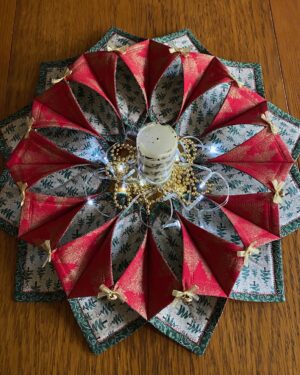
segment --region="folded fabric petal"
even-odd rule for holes
[[[176,54],[172,54],[169,50],[169,47],[163,44],[148,39],[127,48],[124,52],[120,51],[118,56],[123,60],[130,70],[141,88],[144,95],[147,106],[149,109],[152,93],[153,91],[163,73],[176,57]]]
[[[239,257],[237,253],[243,250],[241,247],[220,238],[191,223],[181,215],[177,214],[181,222],[183,249],[183,262],[182,285],[183,291],[191,290],[192,287],[195,293],[199,295],[215,296],[220,297],[229,297],[232,289],[243,265],[243,260]]]
[[[27,139],[22,140],[15,149],[7,163],[7,166],[11,174],[16,182],[26,182],[30,186],[35,183],[40,179],[56,171],[72,167],[78,165],[87,165],[92,163],[85,159],[76,156],[58,147],[46,138],[35,131],[31,131]]]
[[[32,123],[29,130],[48,127],[60,127],[83,131],[97,136],[100,136],[87,120],[84,115],[70,87],[66,81],[62,80],[47,90],[42,94],[34,99],[32,107]]]
[[[120,116],[119,109],[118,109],[116,97],[116,85],[115,78],[118,56],[115,52],[99,51],[97,52],[92,52],[86,53],[79,57],[70,68],[70,75],[66,78],[70,81],[81,83],[91,88],[104,98],[112,107],[119,118]]]
[[[166,306],[171,303],[174,298],[172,295],[172,291],[179,288],[180,284],[164,259],[156,244],[150,229],[146,233],[145,238],[136,255],[115,285],[114,290],[118,292],[129,306],[140,314],[144,318],[149,320]]]
[[[68,228],[73,218],[86,202],[88,198],[57,197],[41,194],[36,194],[26,190],[25,198],[20,220],[19,231],[19,237],[26,241],[35,245],[40,245],[46,241],[50,241],[51,248],[54,249]]]
[[[280,136],[272,133],[268,129],[264,129],[253,137],[226,153],[217,157],[209,159],[208,162],[213,163],[220,163],[237,169],[250,175],[255,178],[271,190],[275,192],[272,180],[277,180],[281,182],[286,179],[294,161]]]
[[[238,87],[235,85],[231,85],[226,97],[219,111],[209,126],[205,130],[203,134],[204,135],[212,131],[225,126],[240,124],[253,124],[267,126],[267,124],[261,117],[268,109],[266,99],[253,91],[245,87]]]
[[[99,292],[99,288],[103,283],[108,289],[113,286],[112,264],[111,257],[111,245],[112,235],[116,220],[115,217],[100,227],[93,231],[68,243],[62,247],[58,247],[52,254],[52,261],[55,267],[63,287],[68,297],[72,298],[83,297],[96,297]]]
[[[276,240],[280,239],[279,218],[279,210],[278,205],[273,202],[273,193],[255,193],[257,194],[230,195],[228,201],[225,206],[221,206],[220,208],[228,218],[234,227],[244,245],[247,247],[253,244],[257,247]],[[224,202],[225,196],[206,196],[212,201],[219,204]]]

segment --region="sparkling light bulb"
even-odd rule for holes
[[[142,177],[139,181],[139,185],[141,186],[145,186],[146,184],[146,183],[145,179],[142,179]]]
[[[121,193],[126,193],[127,189],[126,191],[126,187],[125,183],[121,183],[123,184],[119,187],[118,192]]]
[[[209,148],[209,152],[211,155],[215,155],[218,154],[218,147],[215,145],[211,145]]]
[[[91,206],[94,205],[94,200],[90,198],[87,200],[87,204]]]
[[[123,173],[125,170],[125,165],[123,163],[119,163],[121,164],[118,164],[117,169],[118,172]]]

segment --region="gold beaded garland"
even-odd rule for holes
[[[160,185],[156,185],[149,183],[138,175],[137,170],[130,176],[124,179],[131,169],[131,163],[134,167],[137,163],[137,158],[136,147],[131,143],[117,143],[113,145],[110,151],[110,160],[105,169],[105,174],[111,177],[112,170],[115,178],[113,190],[113,198],[115,206],[121,210],[125,209],[136,197],[137,202],[145,208],[147,214],[150,214],[151,209],[154,204],[161,201],[166,195],[175,193],[185,205],[190,203],[190,197],[196,198],[201,195],[211,192],[212,183],[208,182],[205,185],[205,189],[200,192],[196,189],[200,181],[196,178],[193,166],[197,152],[197,147],[192,139],[186,138],[181,140],[179,147],[180,158],[185,162],[175,161],[170,178],[164,183]],[[125,204],[121,201],[125,199]]]

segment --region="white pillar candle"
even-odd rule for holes
[[[137,143],[138,157],[140,170],[145,177],[157,184],[165,182],[170,177],[176,154],[178,145],[178,139],[176,133],[172,127],[168,125],[162,125],[154,122],[146,125],[138,132],[137,139]]]

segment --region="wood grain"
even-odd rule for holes
[[[299,118],[299,51],[296,36],[299,32],[299,15],[294,11],[300,7],[299,0],[292,1],[288,7],[285,1],[240,0],[230,1],[205,0],[201,1],[163,0],[144,1],[138,0],[119,1],[27,0],[19,1],[14,12],[14,3],[10,0],[1,0],[1,7],[7,15],[0,11],[1,51],[0,74],[0,112],[3,117],[15,111],[32,100],[38,75],[40,61],[61,59],[81,53],[100,38],[109,27],[115,26],[137,35],[151,37],[171,32],[188,27],[212,53],[228,59],[259,62],[263,68],[267,98],[285,110],[289,107]],[[182,375],[192,374],[221,375],[226,374],[295,375],[300,373],[300,356],[299,323],[300,319],[299,278],[299,255],[300,235],[295,234],[284,240],[284,262],[287,302],[280,304],[246,303],[229,301],[204,357],[197,357],[166,338],[150,327],[145,327],[98,357],[91,354],[66,302],[56,303],[17,303],[12,300],[15,265],[15,240],[1,233],[0,291],[1,295],[0,314],[1,343],[0,354],[0,375],[82,374],[125,375],[151,374]]]
[[[5,111],[4,106],[6,94],[6,89],[8,74],[10,58],[12,41],[14,24],[14,20],[16,7],[16,1],[5,1],[0,3],[0,29],[1,47],[0,70],[0,116],[1,118],[6,115]]]

